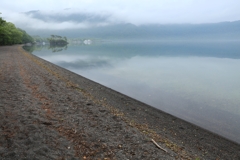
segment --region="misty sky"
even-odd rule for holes
[[[233,21],[240,20],[240,0],[163,0],[40,0],[1,0],[0,8],[1,16],[6,20],[12,22],[21,28],[52,29],[61,29],[82,28],[107,25],[115,23],[131,23],[136,25],[149,24],[161,24],[192,23],[196,24],[203,23],[213,23],[225,21]],[[25,14],[25,13],[34,10],[39,10],[38,17],[33,14]],[[91,17],[87,16],[82,16],[82,20],[76,20],[76,15],[91,15]],[[55,20],[54,16],[60,16],[65,20],[57,21]],[[71,19],[63,18],[75,14],[75,19]],[[41,19],[45,16],[48,18]]]

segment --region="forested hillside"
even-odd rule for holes
[[[34,42],[33,38],[29,35],[28,36],[27,32],[21,29],[17,28],[16,27],[13,23],[5,21],[1,16],[0,19],[0,45],[6,45],[19,44],[28,43],[32,43]]]

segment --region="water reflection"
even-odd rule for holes
[[[44,50],[44,51],[49,47],[46,45],[29,45],[31,46],[26,45],[22,47],[24,48],[24,49],[31,53],[38,51],[40,51]]]
[[[63,44],[65,45],[38,45],[24,46],[23,48],[29,52],[32,53],[34,51],[39,51],[46,50],[46,49],[50,50],[54,53],[56,52],[60,52],[64,50],[67,50],[68,46],[69,45]]]
[[[134,43],[114,42],[110,43],[97,44],[90,46],[71,46],[63,52],[50,54],[45,50],[44,52],[34,51],[34,54],[86,77],[153,106],[210,130],[240,143],[240,130],[238,122],[240,121],[240,89],[240,71],[240,48],[238,42],[185,42],[168,42]]]
[[[60,52],[64,50],[67,50],[67,47],[69,46],[65,45],[49,45],[48,49],[52,51],[53,52]]]

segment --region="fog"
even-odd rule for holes
[[[113,1],[101,0],[70,0],[66,1],[58,0],[53,0],[49,1],[43,0],[32,1],[28,0],[16,1],[10,1],[5,0],[1,1],[0,12],[2,13],[2,17],[6,20],[12,22],[22,29],[48,29],[52,30],[54,29],[61,30],[66,29],[87,28],[99,26],[103,26],[122,23],[130,23],[135,25],[156,24],[177,24],[190,23],[194,24],[205,23],[214,23],[226,21],[233,21],[240,20],[240,11],[238,6],[240,6],[240,1],[236,0],[214,0],[210,1],[204,0],[199,1],[195,0],[183,0],[179,1],[175,0],[170,1],[164,0],[139,0],[123,1],[117,0]],[[38,17],[31,12],[29,11],[38,11]],[[81,21],[72,18],[74,14],[75,17],[80,17]],[[61,17],[61,20],[53,19],[57,17]]]

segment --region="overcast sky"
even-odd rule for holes
[[[95,25],[107,25],[110,23],[118,23],[122,22],[127,23],[131,23],[136,25],[149,24],[159,24],[192,23],[213,23],[225,21],[233,21],[240,20],[240,0],[40,0],[1,0],[0,11],[5,20],[15,23],[18,27],[41,28],[49,29],[58,27],[58,29],[89,27]],[[49,21],[38,19],[29,15],[24,15],[20,13],[31,11],[32,10],[40,10],[42,14],[47,16],[51,14],[60,15],[64,16],[73,12],[76,13],[85,13],[109,17],[100,23],[100,22],[92,24],[86,20],[85,22],[79,22],[69,21],[59,22]]]

